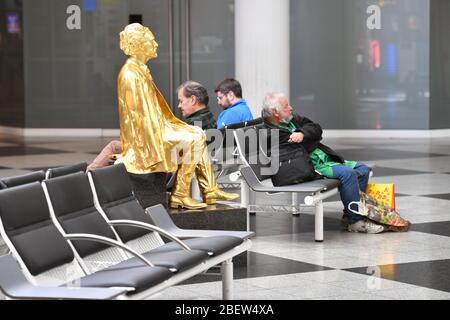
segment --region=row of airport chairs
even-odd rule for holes
[[[0,192],[0,231],[11,252],[0,258],[0,289],[8,299],[137,299],[148,298],[165,289],[216,266],[220,265],[223,285],[222,296],[225,300],[233,297],[233,257],[248,250],[252,244],[249,238],[253,233],[245,232],[238,233],[210,230],[184,230],[174,226],[163,206],[159,205],[144,210],[134,197],[128,174],[122,164],[110,166],[85,173],[85,164],[51,169],[42,177],[42,172],[32,173],[25,176],[1,179],[3,188]],[[154,212],[157,221],[184,236],[184,240],[164,229],[154,225],[150,215]],[[162,236],[169,241],[163,242]]]

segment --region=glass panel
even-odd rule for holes
[[[169,91],[167,0],[146,1],[142,0],[24,0],[24,11],[26,24],[25,35],[26,99],[26,111],[27,127],[96,128],[118,128],[117,99],[117,90],[116,86],[117,76],[126,58],[119,46],[119,34],[128,23],[130,14],[141,14],[143,24],[149,26],[154,33],[159,44],[159,58],[149,63],[153,75],[158,86],[167,98]],[[66,25],[67,17],[66,10],[69,5],[78,5],[81,9],[81,30],[69,30]]]
[[[4,0],[0,2],[0,126],[8,126],[23,127],[25,120],[24,82],[23,47],[23,28],[22,1]]]
[[[129,0],[130,5],[129,14],[142,14],[142,24],[150,28],[154,35],[159,46],[158,49],[158,58],[150,60],[148,64],[155,82],[158,87],[168,102],[170,88],[169,81],[169,30],[168,19],[169,9],[167,0],[154,0],[150,1],[146,0]]]
[[[25,30],[26,118],[26,126],[37,128],[43,127],[76,128],[118,128],[116,78],[125,58],[119,47],[119,34],[128,21],[128,1],[116,0],[107,1],[93,0],[88,1],[74,0],[24,0]],[[68,30],[66,23],[70,15],[65,12],[70,5],[78,5],[81,9],[81,30]]]
[[[119,33],[128,23],[130,14],[135,18],[141,15],[143,24],[151,28],[159,44],[159,57],[148,63],[156,83],[170,104],[170,93],[169,14],[169,6],[172,2],[173,64],[172,84],[175,88],[187,78],[186,35],[186,1],[182,0],[38,0],[23,0],[25,25],[24,50],[26,101],[26,126],[37,128],[45,127],[76,128],[118,128],[116,80],[118,73],[126,58],[119,48]],[[212,96],[215,85],[225,77],[234,75],[234,25],[233,0],[191,0],[191,40],[190,44],[191,78],[205,84]],[[81,30],[69,30],[65,24],[70,15],[65,12],[69,5],[78,5],[81,9]],[[173,92],[173,110],[178,114],[176,93]],[[211,99],[213,111],[218,111],[215,99]]]
[[[234,52],[234,0],[191,0],[191,21],[190,25],[191,31],[190,47],[191,61],[191,79],[202,83],[206,88],[210,97],[210,101],[209,105],[212,112],[217,116],[222,109],[218,106],[215,98],[214,89],[220,81],[227,77],[234,77],[235,73]]]
[[[374,1],[348,0],[299,0],[291,2],[291,101],[297,112],[310,117],[328,129],[427,129],[429,124],[429,1],[419,0],[394,0],[377,2],[381,10],[381,30],[368,30],[367,19],[372,15],[365,12]]]

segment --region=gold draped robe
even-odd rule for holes
[[[118,75],[118,96],[119,102],[120,136],[123,151],[116,163],[124,163],[128,172],[136,174],[144,174],[156,172],[175,172],[178,168],[178,163],[174,156],[173,150],[183,137],[190,136],[190,140],[204,140],[204,133],[196,127],[190,126],[175,117],[164,98],[154,83],[147,65],[129,57]]]

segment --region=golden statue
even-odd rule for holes
[[[209,204],[213,204],[218,200],[236,200],[240,195],[223,192],[219,189],[212,169],[205,141],[206,137],[204,132],[200,128],[188,125],[175,117],[167,103],[155,84],[146,63],[152,58],[156,58],[158,45],[151,31],[137,22],[127,26],[120,34],[120,47],[128,57],[118,76],[118,89],[120,128],[120,139],[123,150],[116,163],[124,163],[128,172],[135,174],[145,174],[157,172],[177,172],[177,178],[169,202],[172,208],[184,207],[190,209],[204,208]],[[193,200],[190,196],[190,185],[195,171],[203,197],[204,203]]]

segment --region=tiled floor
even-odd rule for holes
[[[272,300],[287,299],[357,299],[379,300],[406,299],[450,299],[450,139],[337,139],[324,142],[340,151],[349,159],[360,160],[375,165],[371,183],[396,183],[398,212],[413,223],[410,231],[406,233],[387,233],[372,235],[349,233],[342,229],[340,222],[343,207],[337,196],[325,203],[325,242],[314,243],[314,217],[307,207],[300,216],[272,213],[257,214],[251,217],[251,227],[256,233],[252,247],[248,253],[238,259],[235,264],[235,298]],[[85,161],[90,162],[110,139],[51,139],[37,138],[25,141],[15,139],[1,138],[0,143],[0,176],[12,176],[35,170]],[[221,299],[221,284],[218,277],[199,276],[189,281],[160,293],[154,299]],[[289,196],[276,196],[275,201],[281,204],[290,200]],[[257,203],[267,201],[264,195],[257,195]]]

